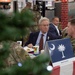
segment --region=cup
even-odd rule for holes
[[[34,52],[34,54],[39,54],[39,46],[33,46]]]
[[[22,45],[22,41],[18,41],[16,42],[20,45]]]

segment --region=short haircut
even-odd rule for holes
[[[70,25],[74,25],[75,27],[75,18],[71,19],[68,21],[72,24]]]
[[[27,6],[31,6],[31,2],[27,2],[26,5]]]
[[[56,18],[60,19],[59,18],[59,17],[56,16],[52,18],[52,21]]]
[[[39,24],[41,24],[41,22],[46,20],[50,22],[50,21],[47,17],[43,17],[39,20]]]

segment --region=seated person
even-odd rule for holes
[[[73,48],[74,56],[75,54],[75,18],[74,18],[70,20],[69,20],[67,28],[67,31],[68,35],[71,39],[71,41]]]
[[[50,23],[49,32],[50,32],[55,35],[59,38],[62,38],[61,30],[58,28],[58,26],[60,22],[59,23],[59,18],[57,17],[55,17],[52,19],[52,23]]]
[[[57,37],[51,33],[49,31],[48,33],[49,27],[50,22],[48,18],[44,17],[39,20],[38,28],[39,26],[39,31],[38,32],[30,33],[29,39],[28,40],[25,44],[25,46],[27,46],[31,48],[36,45],[38,45],[39,46],[39,50],[40,52],[40,47],[41,38],[41,34],[43,34],[43,48],[42,46],[41,50],[44,49],[46,41],[57,39],[59,38]]]
[[[65,27],[62,31],[62,35],[63,39],[65,37],[67,37],[68,33],[67,35],[67,31],[68,27]]]

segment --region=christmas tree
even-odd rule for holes
[[[49,72],[49,69],[46,69],[50,66],[47,66],[47,64],[50,60],[50,59],[47,55],[43,54],[38,55],[38,56],[33,59],[27,58],[29,59],[27,59],[23,62],[19,62],[12,66],[8,67],[5,68],[5,64],[4,60],[9,56],[10,50],[9,52],[10,42],[8,41],[14,41],[20,39],[20,36],[24,36],[26,35],[28,31],[28,27],[33,26],[34,24],[33,17],[34,19],[32,12],[28,10],[24,10],[26,11],[21,13],[19,12],[13,13],[13,14],[10,18],[9,15],[3,14],[5,13],[0,12],[0,43],[1,41],[0,46],[0,75],[50,75],[51,69]]]

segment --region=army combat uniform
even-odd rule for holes
[[[75,39],[71,38],[70,36],[66,35],[67,36],[63,36],[63,38],[70,38],[72,45],[73,50],[74,54],[75,57]]]
[[[66,38],[70,38],[71,40],[73,51],[75,57],[75,39],[72,38],[67,35]]]
[[[73,47],[74,57],[75,55],[75,39],[71,39],[72,47]]]
[[[30,58],[28,53],[18,44],[16,42],[12,42],[9,49],[10,51],[8,58],[5,60],[5,67],[9,67],[15,64],[19,64],[17,63],[22,62],[24,61],[28,58]]]

